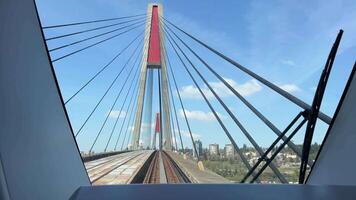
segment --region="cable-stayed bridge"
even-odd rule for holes
[[[117,199],[160,199],[205,198],[234,199],[239,198],[266,199],[313,199],[317,198],[332,199],[337,195],[350,199],[355,196],[355,159],[349,157],[355,150],[355,93],[354,66],[334,117],[324,114],[320,109],[326,87],[343,33],[341,29],[332,45],[311,104],[305,102],[230,58],[164,16],[163,6],[159,4],[148,4],[147,13],[113,18],[44,26],[40,23],[35,4],[31,1],[1,2],[2,23],[9,26],[1,32],[1,68],[0,81],[2,100],[0,155],[0,196],[4,199]],[[286,184],[290,182],[274,160],[285,147],[289,147],[300,160],[299,185],[261,185],[236,184],[207,169],[202,162],[201,150],[196,140],[189,117],[187,102],[183,101],[179,81],[180,76],[186,76],[196,88],[202,104],[208,107],[220,129],[219,137],[226,137],[244,167],[244,174],[239,183],[260,183],[262,174],[269,169],[278,182]],[[238,71],[249,76],[270,89],[277,95],[298,107],[299,111],[286,127],[278,127],[210,64],[205,54],[194,48],[198,46]],[[72,58],[126,35],[122,48],[71,94],[63,99],[56,73],[57,63],[68,61]],[[241,120],[242,116],[237,116],[207,79],[206,72],[217,79],[275,135],[275,139],[267,149],[257,143],[255,133],[247,128]],[[73,128],[68,114],[72,101],[83,101],[81,94],[95,85],[108,70],[111,76],[105,90],[97,93],[97,101],[89,110],[79,126]],[[254,163],[250,162],[228,126],[212,102],[212,98],[218,103],[234,125],[250,143],[260,158]],[[329,127],[316,159],[309,159],[316,121],[321,121]],[[112,93],[112,98],[104,117],[95,115]],[[50,30],[65,29],[79,26],[75,31],[48,36]],[[94,122],[100,125],[94,136],[89,138],[87,127]],[[297,133],[303,133],[303,146],[296,145],[292,140]],[[79,148],[84,137],[89,142],[88,149],[83,150]],[[188,134],[189,144],[184,143],[183,134]],[[21,17],[13,17],[13,12],[19,12]],[[181,68],[185,73],[177,73],[177,68]],[[193,185],[188,183],[207,183],[203,185]],[[116,184],[144,184],[128,186]],[[110,118],[115,113],[113,124]],[[121,60],[123,65],[115,64]],[[151,183],[160,185],[146,186]],[[92,185],[114,185],[110,186],[96,186]],[[75,36],[82,36],[76,41]],[[181,114],[184,120],[179,120]]]

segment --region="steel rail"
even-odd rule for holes
[[[143,181],[144,184],[153,183],[159,183],[159,154],[156,150],[154,153],[154,156],[151,162],[145,177]]]

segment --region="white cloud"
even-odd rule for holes
[[[250,80],[242,84],[239,84],[234,81],[234,80],[226,78],[223,79],[228,83],[237,91],[244,97],[249,96],[261,90],[263,88],[262,87],[258,82],[257,80],[253,79]],[[212,82],[211,84],[215,91],[217,91],[217,93],[223,96],[230,96],[234,94],[221,82]]]
[[[124,118],[125,117],[127,113],[124,111],[123,110],[120,114],[120,111],[114,110],[112,110],[109,115],[109,117],[114,118],[119,118],[117,117],[122,118]]]
[[[250,80],[242,84],[237,84],[234,80],[226,78],[223,79],[244,97],[253,95],[255,93],[261,90],[262,86],[259,84],[257,80],[253,79]],[[197,87],[196,87],[192,85],[187,85],[189,86],[183,86],[180,91],[182,97],[184,98],[197,99],[201,99],[202,97]],[[233,96],[233,94],[230,90],[230,89],[225,86],[223,82],[217,81],[219,82],[209,82],[210,85],[213,89],[218,95],[220,97],[226,97]],[[204,85],[201,89],[204,94],[205,94],[207,98],[211,98],[215,96],[213,94],[206,85]]]
[[[301,89],[295,84],[282,84],[284,85],[279,85],[279,87],[287,92],[291,93],[301,91]]]
[[[281,63],[286,65],[295,66],[296,64],[294,61],[290,60],[286,59],[288,60],[282,60]]]
[[[186,98],[201,98],[201,95],[198,89],[192,85],[187,85],[189,86],[183,86],[180,91],[180,93],[181,97]],[[203,89],[203,90],[203,92],[206,93],[206,91],[204,91],[205,90],[207,89]]]
[[[206,112],[197,110],[195,111],[190,111],[185,109],[185,113],[186,113],[188,119],[196,120],[201,121],[212,121],[217,120],[212,112]],[[182,109],[180,109],[179,112],[180,116],[183,117],[184,117],[184,113]],[[225,118],[222,114],[218,113],[217,113],[220,118]]]

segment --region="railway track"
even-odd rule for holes
[[[177,163],[173,160],[169,154],[163,151],[161,154],[162,156],[163,164],[165,168],[167,183],[190,183],[190,180],[180,168]]]
[[[149,151],[135,151],[120,155],[116,155],[85,163],[88,174],[92,184],[109,184],[138,183],[151,184],[168,183],[172,184],[177,183],[189,183],[190,181],[167,152],[161,151],[147,152]],[[139,168],[135,165],[141,166]]]
[[[147,173],[143,181],[143,183],[160,183],[159,168],[159,154],[158,152],[154,152],[154,156],[149,167],[147,171]]]
[[[164,151],[156,151],[155,153],[154,151],[154,156],[150,164],[146,173],[146,175],[143,181],[143,183],[147,184],[166,183],[172,184],[181,183],[190,183],[189,179],[179,167],[175,161],[169,156],[169,154]]]

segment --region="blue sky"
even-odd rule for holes
[[[212,0],[198,1],[160,1],[164,7],[164,16],[168,19],[251,70],[292,93],[306,102],[311,103],[316,85],[330,49],[340,28],[345,31],[332,72],[322,106],[322,111],[332,117],[356,57],[356,2],[351,0],[320,1],[222,1],[218,3]],[[187,38],[181,35],[209,64],[225,78],[281,130],[282,130],[301,109],[280,96]],[[83,0],[73,1],[66,0],[58,1],[36,0],[43,26],[49,25],[132,15],[146,13],[148,1],[133,1],[115,0],[101,1],[97,0],[87,1]],[[107,62],[137,34],[144,29],[141,28],[69,58],[59,61],[54,64],[61,89],[65,99],[69,97],[102,66]],[[208,108],[199,97],[196,89],[172,51],[168,50],[183,98],[184,103],[189,114],[194,136],[202,141],[204,146],[211,143],[225,144],[229,142]],[[94,82],[67,106],[73,128],[77,130],[96,103],[133,50],[134,44],[131,49],[124,54]],[[224,100],[261,146],[268,146],[277,136],[255,116],[235,97],[230,94],[197,60],[192,60],[219,92]],[[78,137],[78,143],[81,150],[87,151],[100,127],[118,90],[124,82],[121,77],[86,126]],[[216,100],[210,98],[236,141],[240,145],[249,143]],[[102,135],[94,149],[100,152],[104,147],[112,126],[115,121],[115,116],[109,118],[108,126],[104,128]],[[84,28],[83,26],[46,31],[47,36],[59,35]],[[318,122],[314,141],[321,142],[327,127],[323,122]],[[50,48],[78,40],[80,36],[48,43]],[[57,57],[80,47],[80,46],[52,54],[52,59]],[[302,143],[303,130],[293,139],[297,144]],[[178,118],[183,130],[187,130],[182,117]],[[185,146],[191,146],[188,137],[184,136]],[[124,98],[119,98],[117,110]],[[94,24],[84,27],[88,28],[98,26]],[[203,82],[197,78],[203,88]],[[119,117],[119,124],[124,120]],[[124,95],[129,85],[123,91]],[[157,105],[152,108],[157,110]],[[156,97],[152,100],[156,103]]]

